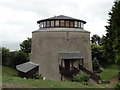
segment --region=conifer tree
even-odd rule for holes
[[[104,44],[105,53],[106,59],[110,60],[108,61],[112,63],[115,62],[120,63],[120,0],[119,2],[115,2],[113,7],[112,8],[111,12],[109,12],[109,15],[110,19],[108,21],[108,26],[106,26],[106,32],[107,32],[105,37]]]

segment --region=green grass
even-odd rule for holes
[[[104,80],[109,80],[117,76],[118,74],[118,66],[116,65],[111,65],[109,66],[103,69],[105,70],[101,73],[100,74],[101,79]]]
[[[14,69],[8,67],[4,67],[3,65],[2,69],[3,73],[2,74],[3,87],[6,88],[102,88],[107,87],[106,84],[101,84],[93,85],[91,84],[87,85],[83,85],[83,84],[79,82],[75,82],[59,81],[46,80],[34,79],[25,79],[18,77],[17,76],[17,71]],[[113,66],[110,68],[109,66],[109,69],[107,69],[106,67],[105,71],[108,70],[113,70]],[[103,77],[105,77],[105,75],[103,75],[107,73],[102,73]]]
[[[2,66],[0,64],[0,90],[2,87]]]

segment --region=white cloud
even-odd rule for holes
[[[109,11],[110,11],[113,4],[114,0],[0,0],[0,12],[1,10],[0,17],[0,36],[2,36],[2,38],[0,38],[0,41],[9,41],[13,42],[17,41],[20,42],[24,40],[28,37],[31,37],[33,31],[39,28],[36,22],[41,19],[43,19],[51,17],[57,15],[64,15],[80,19],[87,21],[87,24],[85,25],[85,29],[91,32],[91,35],[96,34],[100,35],[105,34],[105,30],[104,26],[107,24],[108,12]]]
[[[31,36],[31,32],[35,29],[37,29],[37,25],[36,22],[39,18],[38,17],[35,13],[32,12],[18,11],[7,8],[2,8],[4,7],[0,8],[0,11],[4,11],[0,16],[0,26],[1,24],[0,29],[0,33],[2,37],[2,40],[0,41],[7,41],[5,40],[12,41],[20,41],[24,39],[29,36]]]

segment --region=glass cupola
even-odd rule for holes
[[[50,18],[37,21],[37,23],[38,23],[40,28],[57,28],[55,27],[59,28],[63,27],[68,28],[77,28],[84,29],[84,25],[86,22],[82,20],[77,19],[70,17],[62,15],[58,15],[60,16],[55,16]]]

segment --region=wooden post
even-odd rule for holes
[[[83,59],[82,57],[82,66],[84,66]]]

